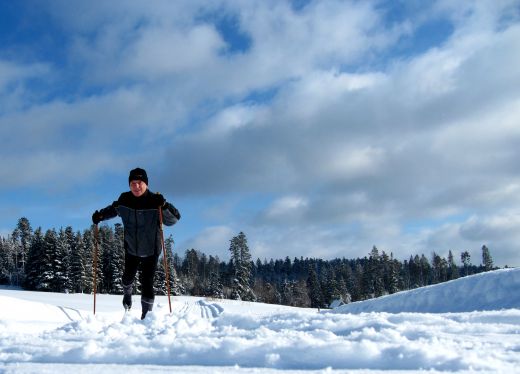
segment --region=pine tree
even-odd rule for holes
[[[366,299],[382,296],[384,292],[382,262],[379,252],[376,246],[373,246],[368,259],[367,264],[364,270],[363,279],[363,297]]]
[[[461,253],[461,258],[462,264],[463,262],[465,276],[469,275],[469,270],[471,263],[471,257],[468,251],[465,251]]]
[[[116,241],[115,239],[114,232],[111,227],[103,225],[99,229],[99,246],[101,254],[102,272],[102,278],[100,284],[100,292],[113,293],[122,293],[121,278],[121,269],[119,265]]]
[[[186,294],[186,289],[179,276],[178,275],[177,270],[175,266],[175,259],[173,255],[174,244],[174,240],[171,234],[169,237],[165,239],[165,247],[167,258],[168,272],[169,276],[170,288],[171,295],[178,296]]]
[[[433,283],[439,283],[444,282],[447,280],[448,268],[448,262],[443,258],[434,252],[433,253],[432,257],[433,277]]]
[[[230,244],[231,260],[234,274],[234,278],[232,280],[232,299],[250,301],[255,301],[256,297],[250,286],[251,276],[251,266],[252,268],[251,255],[248,247],[246,235],[242,231],[237,236],[233,237]]]
[[[323,307],[323,303],[321,286],[315,269],[313,265],[309,266],[309,271],[308,275],[307,284],[309,292],[310,304],[311,308],[319,308]]]
[[[99,244],[99,240],[95,234],[95,228],[93,225],[92,228],[84,231],[83,237],[84,253],[84,257],[86,262],[85,269],[86,267],[86,272],[88,292],[93,292],[94,286],[94,258],[95,254],[96,242],[97,241],[97,258],[96,279],[97,284],[96,287],[96,291],[99,293],[101,289],[100,286],[102,278],[102,267],[101,263],[102,253],[102,248]]]
[[[451,250],[449,250],[448,259],[448,280],[452,280],[460,278],[459,277],[459,271],[454,259],[454,257]]]
[[[73,232],[70,226],[65,229],[60,229],[56,251],[57,253],[57,257],[55,261],[55,267],[56,281],[59,292],[67,292],[71,291],[72,287],[72,282],[70,278],[70,259],[71,245],[73,245]]]
[[[34,233],[29,250],[27,255],[26,270],[25,268],[26,275],[24,284],[24,288],[31,290],[36,290],[37,288],[38,279],[40,278],[42,263],[43,240],[43,236],[41,227],[38,227]]]
[[[422,254],[420,258],[419,262],[421,281],[420,285],[423,286],[430,285],[432,282],[432,269],[430,264],[428,260],[424,254]]]
[[[6,244],[5,246],[4,243],[4,239],[0,237],[0,284],[8,284],[9,282],[8,260],[9,253],[8,253]]]
[[[482,264],[484,268],[485,271],[488,271],[493,270],[494,266],[492,257],[491,256],[489,249],[488,250],[487,246],[483,245],[482,248]]]
[[[116,223],[114,226],[114,238],[112,252],[113,250],[112,261],[113,261],[112,268],[113,277],[114,281],[112,289],[112,292],[119,294],[123,294],[122,282],[122,278],[124,270],[125,249],[124,248],[124,228],[122,224]]]
[[[84,293],[87,289],[87,281],[88,281],[86,265],[84,244],[82,236],[80,232],[78,232],[72,237],[72,241],[70,244],[70,270],[71,288],[72,292],[79,293]]]
[[[400,289],[400,278],[399,274],[400,266],[399,262],[393,258],[393,254],[392,253],[385,267],[385,282],[386,280],[385,286],[388,293],[391,294],[398,292]]]
[[[36,289],[43,291],[58,291],[60,286],[58,283],[55,270],[57,260],[58,262],[56,249],[58,245],[58,239],[56,231],[52,229],[47,230],[42,243],[41,264],[39,276],[36,282]]]
[[[217,272],[211,272],[210,274],[210,278],[209,285],[206,296],[219,299],[223,299],[224,297],[223,285]]]
[[[198,276],[199,278],[199,254],[196,250],[192,248],[192,249],[185,251],[185,258],[182,264],[182,269],[184,276],[183,280],[186,285],[187,289],[189,290],[189,294],[193,295],[199,291]]]
[[[23,217],[18,220],[18,222],[12,236],[13,250],[12,254],[14,267],[13,272],[15,285],[20,285],[24,283],[26,261],[32,238],[32,230],[28,218]]]

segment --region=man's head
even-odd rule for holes
[[[148,183],[148,178],[145,170],[141,168],[136,168],[131,170],[129,176],[129,181],[130,189],[134,196],[139,197],[143,195],[146,192]]]

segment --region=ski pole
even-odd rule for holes
[[[97,266],[98,244],[98,226],[99,225],[95,224],[94,237],[94,246],[93,267],[93,298],[94,296],[93,303],[93,313],[95,316],[96,310],[96,295],[97,273]]]
[[[169,306],[170,314],[172,313],[172,309],[170,297],[170,289],[169,274],[169,270],[167,262],[165,243],[164,239],[163,222],[162,207],[159,207],[160,228],[161,232],[161,238],[163,253],[163,260],[165,272],[166,279],[167,291]]]

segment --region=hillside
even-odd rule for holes
[[[520,268],[514,269],[505,269],[473,275],[444,283],[398,293],[360,302],[353,303],[336,308],[334,311],[340,313],[385,312],[397,313],[404,312],[437,313],[483,311],[520,308]]]

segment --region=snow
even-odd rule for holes
[[[400,372],[520,373],[520,269],[506,269],[473,276],[442,284],[387,296],[373,300],[345,305],[329,311],[226,300],[214,300],[196,297],[173,297],[171,315],[166,297],[157,297],[156,307],[143,322],[139,319],[140,311],[136,309],[124,315],[120,296],[98,295],[96,316],[92,312],[92,295],[40,293],[0,288],[0,373],[89,373],[96,371],[123,373],[149,372],[206,373],[392,373]]]

